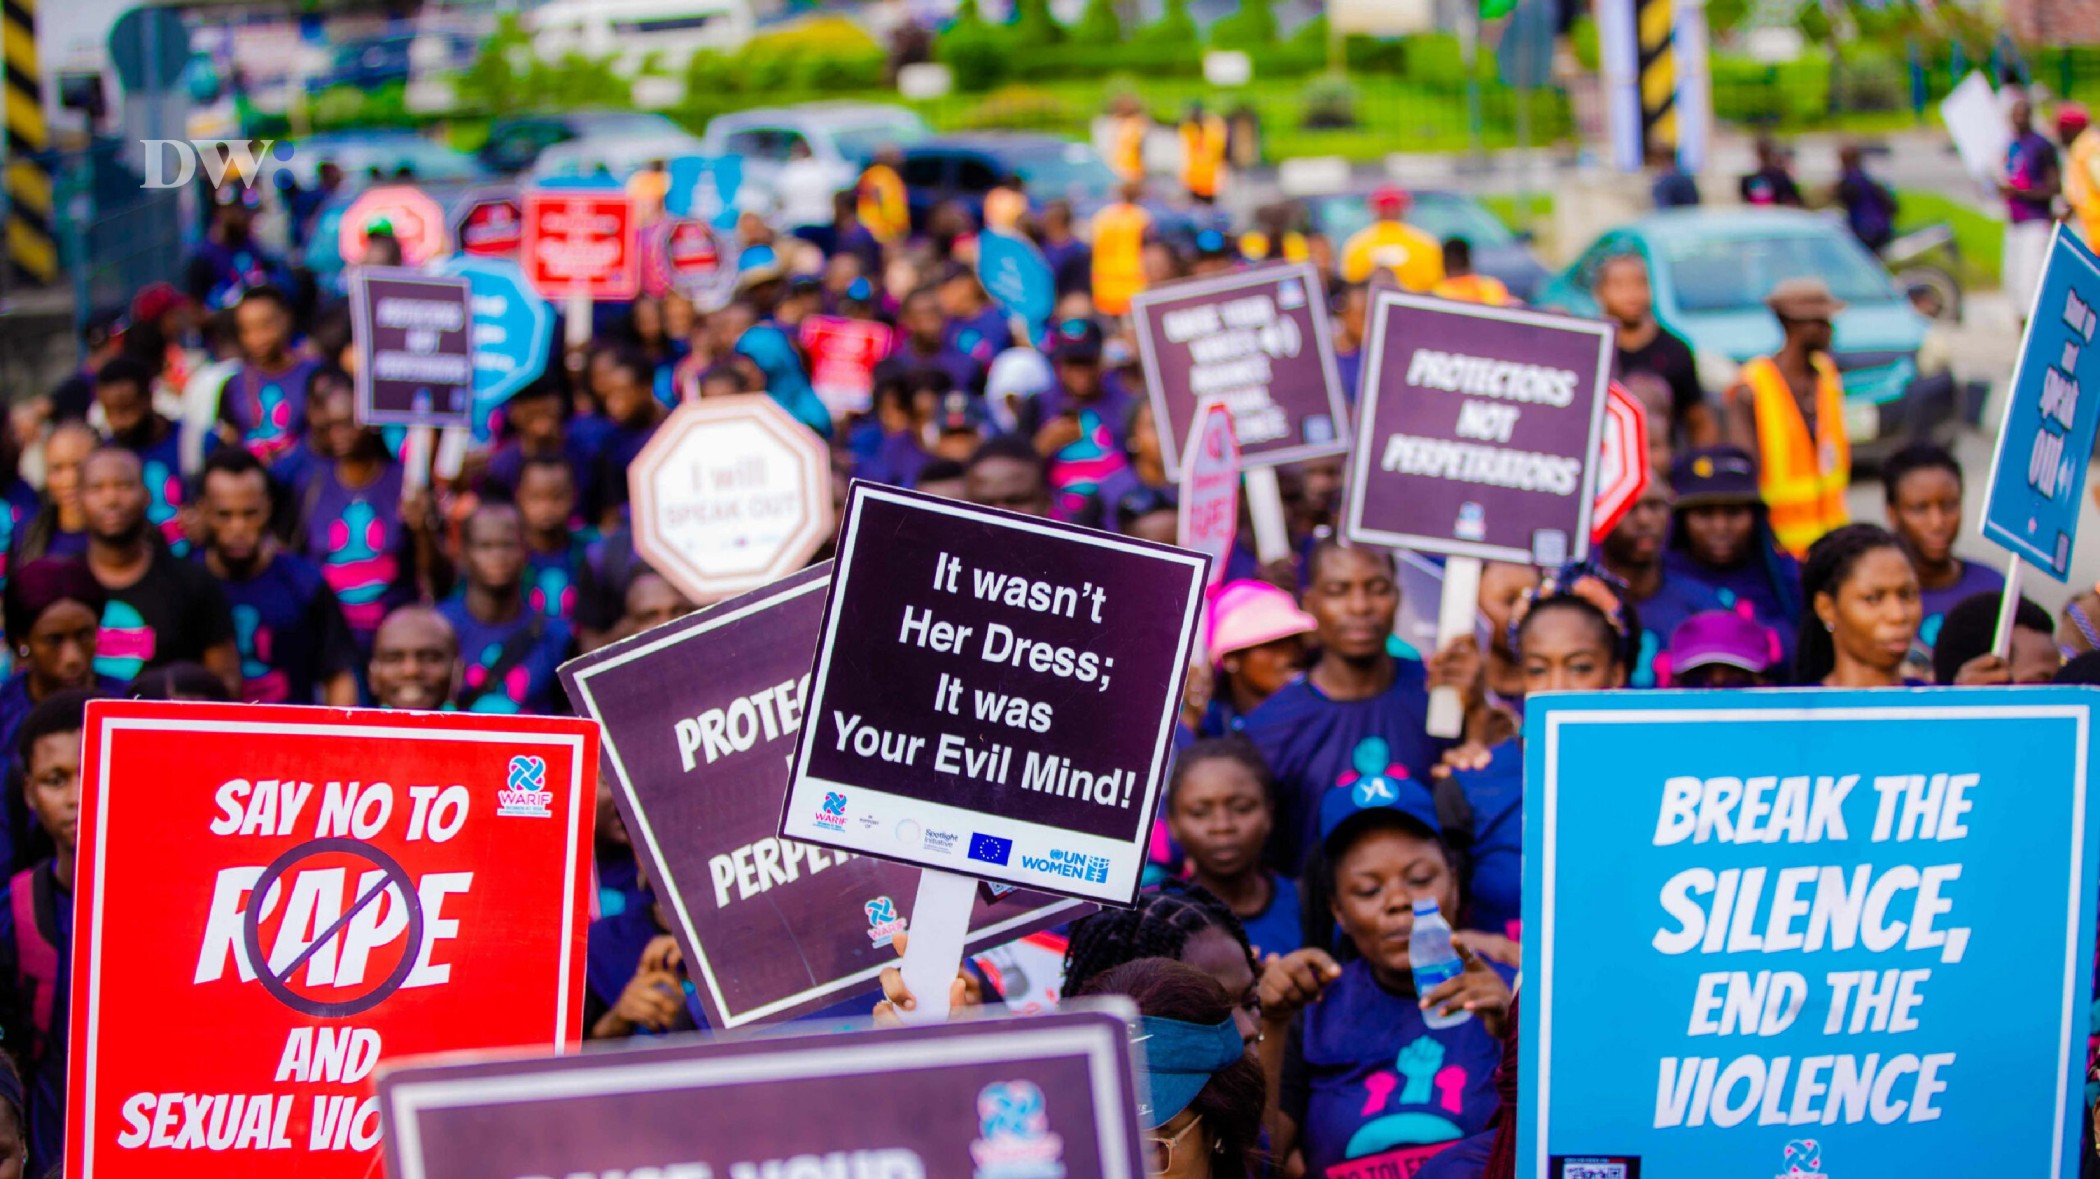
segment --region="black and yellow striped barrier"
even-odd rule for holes
[[[1675,23],[1675,0],[1636,0],[1638,84],[1644,156],[1675,155],[1679,142],[1676,107],[1678,90],[1678,75],[1674,45]]]
[[[49,145],[49,131],[42,100],[36,33],[36,0],[0,0],[5,19],[0,19],[0,55],[4,55],[5,184],[8,214],[5,235],[8,264],[22,277],[37,283],[50,283],[58,278],[58,253],[53,220],[53,183],[44,155]]]

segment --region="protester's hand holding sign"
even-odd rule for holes
[[[2006,658],[1994,652],[1987,652],[1965,662],[1957,672],[1954,682],[1955,686],[2011,685],[2013,681],[2010,664]]]
[[[636,972],[623,991],[614,1007],[590,1029],[590,1039],[614,1039],[632,1035],[638,1027],[661,1033],[676,1029],[685,1006],[680,977],[671,964],[678,953],[675,942],[669,935],[661,935],[651,941],[639,958]]]
[[[884,997],[874,1008],[873,1015],[877,1026],[894,1027],[904,1025],[901,1013],[916,1010],[918,1001],[905,983],[900,968],[890,967],[884,969],[879,978]],[[951,1015],[965,1007],[982,1007],[984,990],[974,975],[960,969],[949,987],[948,1009]],[[907,945],[909,933],[898,933],[892,941],[893,947],[901,958]]]
[[[1469,715],[1481,705],[1484,697],[1482,680],[1485,664],[1476,639],[1470,634],[1453,639],[1445,644],[1427,661],[1428,685],[1432,690],[1443,686],[1457,689]]]

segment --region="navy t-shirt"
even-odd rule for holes
[[[1716,569],[1698,562],[1681,549],[1664,553],[1665,579],[1695,583],[1710,592],[1718,608],[1740,612],[1777,633],[1781,643],[1780,667],[1789,664],[1794,649],[1797,621],[1782,602],[1774,585],[1774,577],[1790,577],[1794,585],[1799,583],[1799,565],[1791,555],[1776,553],[1777,569],[1768,569],[1764,561],[1754,559],[1730,569]],[[1644,624],[1648,608],[1641,606]],[[1661,637],[1667,649],[1669,634]]]
[[[568,653],[571,635],[569,624],[559,619],[548,619],[529,609],[521,610],[517,618],[505,623],[487,624],[473,617],[461,596],[439,604],[438,611],[455,627],[464,668],[462,706],[465,711],[506,714],[555,712],[558,701],[556,671]],[[525,646],[523,658],[509,661],[511,666],[499,669],[505,648],[515,634]],[[491,683],[491,675],[500,672],[500,682]]]
[[[637,972],[643,953],[653,939],[664,934],[656,922],[647,896],[642,903],[591,922],[587,933],[586,978],[588,992],[585,1031],[615,1005]],[[688,1021],[674,1026],[671,1031],[708,1028],[692,982],[684,982],[683,988]],[[638,1024],[634,1032],[635,1036],[663,1034]]]
[[[4,1039],[24,1065],[28,1115],[28,1175],[46,1175],[62,1161],[67,1080],[73,896],[53,880],[57,968],[49,1027],[36,1033],[45,1037],[43,1051],[34,1057],[28,1050],[33,1030],[31,996],[23,991],[19,971],[21,955],[12,894],[15,880],[0,890],[0,987],[6,987]],[[47,860],[29,871],[36,873],[53,874],[54,864]],[[19,880],[23,887],[31,886],[26,874]]]
[[[1447,1029],[1429,1029],[1415,999],[1385,991],[1362,959],[1347,963],[1338,979],[1292,1025],[1280,1091],[1282,1110],[1296,1121],[1309,1176],[1348,1179],[1414,1174],[1425,1161],[1463,1138],[1489,1130],[1501,1106],[1492,1078],[1503,1047],[1477,1017]]]
[[[1519,940],[1522,914],[1523,759],[1520,742],[1511,739],[1492,749],[1490,763],[1480,770],[1455,772],[1452,779],[1471,810],[1473,823],[1471,858],[1466,885],[1465,926]]]
[[[552,554],[529,549],[525,591],[528,608],[550,618],[574,620],[583,567],[595,532],[581,530],[570,533],[568,546]]]
[[[1267,872],[1273,891],[1270,902],[1260,914],[1240,919],[1258,960],[1272,954],[1286,955],[1303,947],[1300,892],[1292,879],[1273,872]]]
[[[357,670],[360,655],[338,600],[317,563],[288,552],[278,552],[253,578],[219,580],[232,609],[235,642],[241,658],[244,702],[315,704],[318,685],[343,672]]]
[[[1666,650],[1672,634],[1678,625],[1695,614],[1724,608],[1716,591],[1701,581],[1672,574],[1666,569],[1655,596],[1633,603],[1641,630],[1639,651],[1627,685],[1634,688],[1653,688],[1659,684],[1654,663],[1657,656]]]
[[[1247,717],[1241,731],[1264,755],[1277,779],[1279,807],[1266,855],[1269,865],[1288,875],[1298,875],[1309,849],[1317,842],[1319,801],[1327,789],[1354,784],[1364,777],[1385,777],[1396,790],[1415,791],[1428,803],[1428,772],[1451,742],[1429,737],[1425,728],[1429,694],[1423,665],[1396,659],[1394,682],[1384,693],[1362,701],[1338,701],[1328,698],[1304,675],[1279,690]]]

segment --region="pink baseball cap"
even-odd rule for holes
[[[1316,619],[1301,609],[1288,592],[1264,582],[1244,579],[1224,583],[1211,593],[1209,609],[1208,650],[1212,659],[1291,636],[1312,633],[1317,627]]]

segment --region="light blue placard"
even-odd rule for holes
[[[2094,688],[1602,693],[1541,696],[1527,702],[1519,1177],[1543,1179],[1638,1156],[1642,1179],[1995,1175],[2066,1179],[2075,1175],[2093,961],[2095,825],[2086,804]]]
[[[475,440],[486,441],[489,414],[542,373],[552,346],[554,315],[551,306],[533,290],[519,265],[508,259],[456,256],[441,260],[433,268],[437,273],[468,278],[473,325],[472,350],[475,379],[473,402]]]
[[[2072,234],[2058,225],[2008,395],[1982,516],[1981,534],[2061,582],[2067,581],[2085,489],[2084,471],[2093,452],[2096,421],[2100,421],[2100,351],[2092,347],[2100,321],[2100,260]]]
[[[743,186],[744,172],[741,156],[688,156],[671,159],[666,164],[668,186],[664,202],[666,211],[675,215],[698,218],[725,232],[735,230],[739,212],[738,201]]]
[[[978,276],[987,293],[1009,314],[1020,317],[1029,325],[1031,336],[1039,340],[1055,308],[1056,296],[1054,273],[1041,251],[1025,238],[989,230],[978,237]]]

